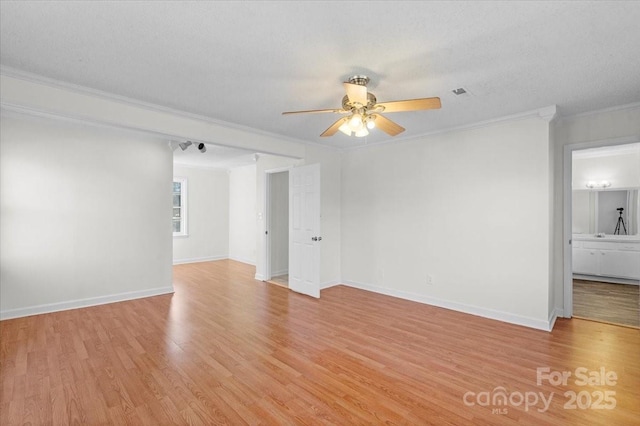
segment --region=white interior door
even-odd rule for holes
[[[291,169],[289,175],[290,212],[289,217],[289,288],[297,292],[318,298],[320,297],[320,247],[321,243],[320,224],[320,164],[312,164]]]

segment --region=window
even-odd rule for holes
[[[186,178],[182,178],[174,177],[173,180],[173,193],[172,191],[173,207],[172,222],[173,236],[187,236],[187,182]]]

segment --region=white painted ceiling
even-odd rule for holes
[[[0,64],[6,69],[23,71],[276,134],[342,148],[392,139],[378,130],[365,139],[351,138],[339,133],[328,139],[318,135],[338,118],[332,114],[282,116],[281,111],[339,107],[344,92],[340,83],[355,72],[371,77],[370,90],[382,101],[438,96],[442,99],[442,110],[387,114],[408,130],[394,139],[411,137],[557,104],[561,114],[568,115],[640,101],[640,2],[529,1],[525,2],[403,2],[399,1],[341,2],[248,1],[228,2],[123,2],[1,1],[0,6]],[[450,90],[464,86],[472,95],[457,98]]]

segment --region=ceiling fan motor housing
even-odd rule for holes
[[[367,91],[367,104],[359,107],[369,110],[369,109],[374,109],[372,108],[376,105],[377,101],[376,97],[371,93]],[[347,111],[349,111],[355,108],[357,106],[350,102],[348,97],[349,96],[345,95],[342,100],[342,108]]]

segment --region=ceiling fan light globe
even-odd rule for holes
[[[366,127],[364,126],[362,126],[359,130],[355,132],[355,136],[358,137],[363,137],[368,135],[369,133]]]
[[[370,130],[374,129],[376,125],[375,126],[375,121],[374,117],[368,117],[367,121],[366,122],[366,127]]]
[[[352,131],[348,124],[348,121],[346,121],[339,127],[338,131],[339,130],[343,133],[348,136],[351,136]]]
[[[354,114],[349,120],[349,126],[353,131],[357,131],[361,128],[363,123],[362,120],[362,116],[359,114]]]

